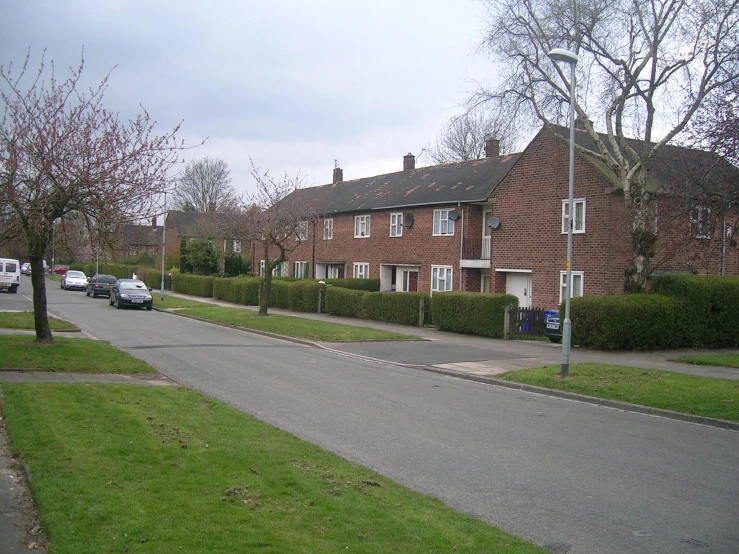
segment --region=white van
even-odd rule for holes
[[[20,269],[21,265],[18,259],[12,259],[0,258],[0,289],[7,289],[12,293],[16,293],[20,283]]]

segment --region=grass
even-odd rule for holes
[[[34,316],[32,312],[0,312],[0,328],[34,330]],[[77,326],[66,321],[48,316],[50,328],[53,330],[78,330]]]
[[[665,371],[596,364],[575,364],[570,366],[569,377],[561,379],[559,365],[511,372],[499,376],[500,379],[558,390],[573,392],[599,398],[614,400],[690,414],[739,422],[739,381],[697,376]]]
[[[709,355],[693,355],[676,357],[674,361],[697,365],[719,366],[739,368],[739,354],[713,354]]]
[[[271,314],[265,317],[258,317],[256,311],[239,308],[212,307],[181,310],[179,313],[246,328],[314,341],[323,342],[393,340],[414,340],[416,337],[369,328],[352,326],[297,317]]]
[[[55,337],[53,344],[35,343],[35,336],[19,335],[0,336],[0,349],[3,353],[0,362],[1,369],[19,369],[66,372],[129,374],[142,373],[156,373],[156,370],[147,364],[115,348],[106,342],[79,338],[63,338]]]
[[[153,299],[153,304],[155,308],[161,309],[184,308],[189,308],[204,307],[212,305],[212,304],[170,296],[165,294],[164,301],[162,301],[160,291],[155,290],[151,292]]]
[[[365,553],[544,553],[539,548],[448,508],[437,500],[409,491],[391,481],[188,389],[102,385],[4,384],[4,411],[13,451],[30,467],[41,522],[50,540],[50,550],[57,554],[115,552],[150,553],[211,553],[258,552],[266,554],[342,552]]]

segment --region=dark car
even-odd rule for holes
[[[119,309],[125,306],[143,307],[150,311],[153,305],[150,291],[144,282],[137,279],[118,279],[111,289],[109,304]]]
[[[545,314],[544,336],[549,338],[550,342],[559,343],[562,339],[562,330],[558,311],[553,311]]]
[[[111,291],[117,280],[116,276],[104,274],[96,274],[88,280],[86,288],[86,295],[94,298],[98,296],[103,296],[110,297]]]

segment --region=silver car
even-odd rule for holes
[[[85,290],[88,282],[85,273],[81,271],[69,270],[62,276],[61,283],[61,288],[64,290],[76,289],[81,290]]]

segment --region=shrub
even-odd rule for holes
[[[424,297],[424,302],[428,302],[429,296],[424,293],[369,292],[362,297],[361,306],[362,317],[372,320],[407,325],[418,326],[419,316],[419,306],[420,298]]]
[[[368,293],[365,291],[355,290],[334,286],[326,288],[325,303],[325,312],[334,315],[348,317],[363,317],[362,312],[362,297]]]
[[[216,278],[208,276],[201,276],[189,274],[172,274],[172,289],[176,292],[209,298],[213,298],[213,283]]]
[[[289,287],[291,286],[291,282],[285,279],[273,279],[271,283],[269,301],[269,306],[277,308],[288,309],[289,307]]]
[[[379,279],[322,279],[326,284],[330,284],[334,287],[338,287],[347,289],[368,291],[369,292],[375,292],[380,290],[380,283]]]
[[[318,297],[320,288],[324,286],[313,280],[300,280],[289,284],[288,291],[289,306],[291,310],[301,312],[317,312],[318,308]]]
[[[446,292],[434,294],[431,305],[432,320],[441,330],[499,338],[503,338],[505,311],[506,306],[518,306],[518,300],[516,296],[505,294],[469,293],[464,292]]]
[[[614,296],[582,297],[572,299],[571,310],[573,344],[604,350],[645,350],[673,348],[683,346],[686,340],[687,321],[683,301],[663,295],[639,293]]]

